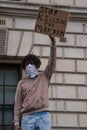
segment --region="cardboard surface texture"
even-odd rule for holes
[[[64,37],[64,35],[67,23],[68,15],[69,13],[66,11],[60,10],[56,10],[52,8],[41,6],[39,9],[39,10],[36,22],[35,28],[35,32],[44,34],[53,36],[53,37],[57,36],[55,37]]]

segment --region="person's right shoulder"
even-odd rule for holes
[[[18,81],[18,86],[22,85],[26,80],[26,77],[22,78],[22,79]]]

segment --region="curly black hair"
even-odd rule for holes
[[[25,69],[26,67],[26,65],[30,64],[34,64],[38,70],[39,66],[40,68],[41,63],[40,59],[35,55],[33,54],[29,54],[25,56],[22,60],[22,68]]]

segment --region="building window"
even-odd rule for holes
[[[0,64],[0,130],[13,130],[13,114],[14,104],[14,100],[16,88],[18,81],[21,77],[18,76],[20,76],[19,71],[20,73],[20,66],[18,65],[12,65],[4,64]]]

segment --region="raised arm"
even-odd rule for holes
[[[56,42],[54,37],[50,36],[49,36],[51,40],[50,51],[50,55],[47,66],[46,67],[44,72],[48,80],[50,81],[52,75],[55,69],[56,63]]]

